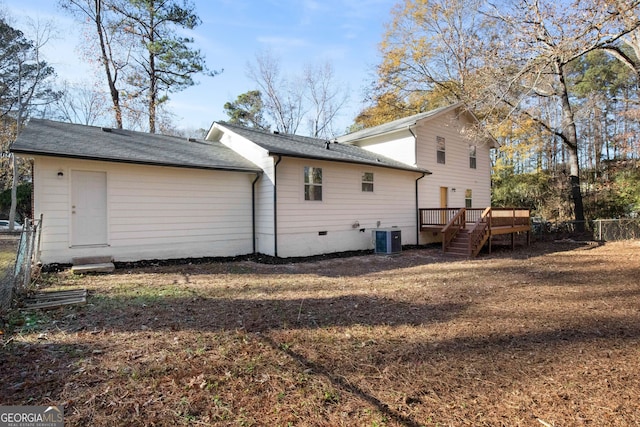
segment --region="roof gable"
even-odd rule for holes
[[[364,129],[339,137],[338,141],[342,143],[352,143],[357,144],[358,141],[365,139],[379,136],[410,129],[420,123],[425,123],[451,111],[462,108],[463,104],[460,102],[451,105],[399,119],[374,127]],[[499,147],[498,143],[492,136],[488,137],[493,147]],[[470,116],[474,122],[479,123],[478,119],[470,111],[466,111]]]
[[[452,105],[421,113],[399,119],[380,125],[364,129],[339,137],[337,141],[344,142],[348,142],[376,136],[390,133],[406,129],[416,125],[420,121],[438,116],[451,110],[458,108],[463,104],[458,103]]]
[[[411,166],[353,145],[339,143],[335,141],[328,141],[323,139],[270,132],[222,122],[216,122],[213,126],[223,130],[226,129],[252,142],[267,151],[271,155],[333,161],[369,165],[422,173],[430,173],[429,171]],[[213,130],[208,133],[212,138],[219,137],[219,133]]]
[[[257,172],[261,170],[254,164],[220,143],[193,139],[186,139],[156,134],[67,123],[38,119],[31,119],[11,147],[11,151],[19,154],[36,155],[141,164],[190,168]]]

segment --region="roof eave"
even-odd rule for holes
[[[65,153],[59,153],[33,150],[23,149],[19,149],[10,148],[11,152],[18,154],[33,156],[38,156],[73,159],[109,162],[114,163],[118,163],[142,165],[150,166],[171,167],[187,169],[211,170],[252,173],[259,173],[263,171],[258,168],[228,167],[224,166],[194,165],[180,164],[165,162],[159,162],[136,160],[117,158],[78,155]]]
[[[381,163],[377,163],[345,159],[332,159],[315,156],[296,153],[284,152],[269,150],[268,153],[269,156],[276,156],[323,161],[344,163],[361,165],[391,169],[430,175],[433,173],[425,169],[413,168],[409,166],[403,167],[395,166]]]

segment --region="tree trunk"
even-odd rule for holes
[[[156,29],[154,8],[155,6],[153,0],[151,3],[153,7],[149,7],[149,30],[148,34],[149,38],[149,78],[150,76],[148,95],[149,132],[153,134],[156,132],[156,116],[157,90],[157,77],[155,65],[155,59],[156,55],[155,50],[155,33]]]
[[[577,131],[574,118],[574,114],[571,106],[567,87],[564,74],[564,68],[561,63],[556,63],[556,71],[560,80],[560,86],[562,89],[561,97],[562,117],[562,129],[560,133],[568,152],[569,174],[569,180],[571,195],[574,207],[575,231],[580,232],[584,231],[584,210],[580,182]]]
[[[121,107],[119,103],[119,93],[116,87],[115,82],[117,76],[113,75],[109,66],[109,57],[107,53],[107,48],[102,27],[101,12],[101,4],[102,0],[95,0],[96,16],[95,23],[100,45],[102,61],[105,71],[109,88],[111,98],[113,105],[115,117],[116,125],[119,130],[123,128],[122,114]]]

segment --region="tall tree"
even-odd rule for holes
[[[482,19],[484,0],[414,0],[401,2],[392,11],[392,18],[380,44],[380,50],[383,58],[378,68],[378,81],[377,94],[390,92],[405,96],[415,96],[419,93],[438,91],[446,104],[466,99],[475,84],[474,72],[482,63],[482,59],[477,53],[482,50],[484,25]]]
[[[156,133],[156,113],[158,106],[167,101],[169,93],[183,90],[195,84],[193,78],[195,74],[202,73],[212,76],[219,72],[209,72],[200,50],[192,48],[193,38],[180,36],[177,30],[192,29],[201,23],[193,5],[186,0],[112,0],[114,10],[122,16],[124,25],[123,30],[138,40],[139,51],[133,56],[136,63],[135,71],[128,74],[128,82],[146,96],[149,132]]]
[[[224,108],[225,112],[229,117],[229,123],[237,124],[258,129],[268,130],[269,126],[264,120],[264,105],[260,91],[256,90],[252,90],[242,94],[237,97],[236,101],[225,103]]]
[[[349,96],[348,91],[336,82],[334,70],[330,62],[325,62],[320,65],[315,65],[309,64],[305,66],[303,74],[306,87],[306,97],[310,106],[308,116],[309,129],[309,134],[314,137],[321,137],[329,138],[335,134],[336,130],[332,128],[335,119],[347,101]]]
[[[109,113],[108,100],[106,94],[92,87],[90,83],[86,83],[79,85],[73,85],[65,82],[61,90],[62,96],[53,104],[56,109],[50,109],[47,115],[55,119],[73,123],[77,123],[87,125],[95,125],[106,122]]]
[[[62,6],[74,14],[87,20],[91,27],[86,48],[86,54],[98,62],[103,71],[110,94],[117,127],[122,128],[125,116],[133,126],[138,126],[142,118],[141,107],[145,112],[149,132],[155,133],[158,127],[158,108],[169,99],[168,94],[182,90],[195,84],[194,75],[200,73],[211,76],[216,75],[218,71],[211,72],[207,69],[204,57],[199,50],[192,47],[193,38],[181,36],[181,31],[193,29],[201,22],[192,4],[186,0],[60,0]]]
[[[483,95],[495,105],[506,104],[511,110],[528,117],[561,141],[568,154],[567,171],[575,219],[579,227],[583,227],[585,216],[580,181],[580,170],[579,153],[581,145],[577,132],[575,104],[572,98],[568,78],[570,64],[592,51],[614,42],[633,29],[619,23],[619,11],[593,8],[593,3],[588,1],[576,1],[571,9],[562,3],[540,0],[522,0],[511,7],[494,10],[491,28],[496,31],[494,37],[500,41],[487,50],[488,56],[481,81],[486,85]],[[554,103],[557,114],[549,116],[544,110],[536,108],[536,99]],[[637,1],[635,5],[628,3],[628,7],[637,7]]]
[[[131,41],[122,30],[122,19],[113,13],[111,0],[60,0],[60,5],[71,13],[80,18],[81,22],[88,22],[88,33],[86,43],[82,44],[86,56],[93,61],[97,61],[103,70],[110,96],[114,117],[115,125],[118,129],[123,129],[123,109],[120,95],[123,84],[120,79],[121,75],[129,65],[131,46]]]
[[[51,88],[51,81],[55,75],[54,70],[41,56],[41,49],[49,40],[50,28],[48,24],[43,27],[35,26],[35,40],[28,40],[22,32],[10,26],[4,18],[0,18],[0,118],[3,130],[10,131],[3,135],[3,151],[11,140],[19,134],[23,123],[34,111],[55,100],[60,95]],[[17,190],[19,178],[18,162],[15,156],[11,156],[12,175],[11,203],[9,219],[11,229],[14,224],[17,202]]]
[[[567,78],[570,64],[587,53],[613,44],[622,37],[637,28],[637,23],[624,22],[621,18],[638,6],[638,1],[598,0],[577,0],[569,4],[547,0],[520,0],[516,2],[485,3],[477,0],[408,0],[394,10],[393,20],[382,44],[383,60],[378,70],[383,85],[411,92],[432,90],[437,87],[450,93],[454,99],[463,100],[487,119],[528,118],[539,128],[561,142],[567,154],[567,173],[576,220],[582,225],[584,214],[580,183],[579,162],[580,141],[576,127],[575,108]],[[616,7],[597,7],[607,1],[614,3]]]
[[[277,131],[290,134],[297,134],[300,127],[305,121],[308,125],[308,135],[316,137],[324,137],[328,138],[335,135],[335,121],[345,106],[349,96],[348,88],[342,86],[335,77],[333,66],[328,61],[321,64],[307,64],[300,74],[282,75],[281,70],[281,59],[269,51],[257,53],[255,63],[247,63],[247,74],[256,84],[264,102],[264,111]]]
[[[303,119],[305,112],[303,103],[304,97],[304,88],[299,79],[282,76],[280,69],[280,59],[276,57],[270,52],[264,52],[256,55],[256,64],[248,63],[247,68],[247,74],[257,85],[263,97],[264,105],[267,115],[271,117],[277,131],[288,134],[295,134]]]

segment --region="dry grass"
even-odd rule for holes
[[[87,287],[90,291],[89,305],[41,313],[15,312],[9,320],[14,332],[0,349],[3,380],[0,386],[0,404],[64,404],[66,426],[156,425],[311,426],[460,426],[464,425],[513,426],[640,425],[640,281],[640,241],[596,246],[550,243],[465,261],[443,258],[437,250],[414,250],[395,257],[371,256],[274,266],[248,262],[135,269],[102,276],[73,277],[66,273],[48,276],[48,286],[64,288]]]

